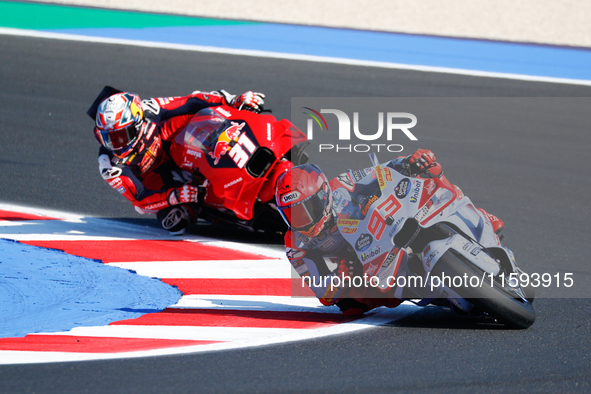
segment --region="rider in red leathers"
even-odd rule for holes
[[[96,112],[94,133],[101,146],[98,159],[100,172],[104,180],[131,202],[140,214],[155,213],[163,228],[175,235],[184,233],[187,226],[196,221],[198,213],[198,186],[195,182],[208,182],[199,174],[191,174],[180,169],[171,159],[169,150],[171,142],[199,110],[208,107],[226,104],[238,108],[259,112],[264,102],[264,95],[260,93],[247,92],[239,96],[233,96],[224,91],[204,92],[196,91],[187,96],[152,98],[141,101],[137,94],[119,91],[106,87],[88,112],[92,117]]]
[[[295,270],[313,290],[317,298],[325,305],[337,305],[345,315],[358,315],[380,306],[395,307],[402,301],[394,296],[394,289],[384,293],[372,286],[349,286],[333,287],[332,276],[337,278],[363,276],[363,267],[352,247],[339,232],[337,224],[338,220],[357,216],[369,206],[379,193],[379,186],[366,175],[371,169],[347,172],[351,175],[341,174],[329,182],[318,166],[311,164],[306,164],[292,168],[277,180],[276,202],[281,213],[290,228],[285,237],[286,254]],[[407,176],[420,176],[425,178],[444,177],[441,167],[436,161],[435,155],[431,151],[421,149],[407,157],[400,157],[390,162],[387,166]],[[490,218],[495,231],[499,232],[503,225],[501,220],[481,210]],[[337,264],[337,268],[332,271],[328,268],[325,258]]]

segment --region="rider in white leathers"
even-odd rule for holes
[[[395,307],[402,301],[394,296],[394,289],[384,294],[374,287],[365,285],[360,286],[334,285],[345,281],[331,280],[335,277],[339,278],[363,276],[363,267],[351,245],[343,238],[338,228],[339,221],[363,219],[372,203],[379,197],[380,190],[373,167],[361,170],[348,171],[328,181],[318,166],[311,164],[306,164],[292,168],[278,179],[276,197],[277,205],[284,219],[291,228],[285,235],[286,254],[297,273],[302,277],[302,281],[312,289],[316,297],[325,305],[337,305],[345,315],[358,315],[380,306]],[[421,149],[407,157],[400,157],[388,163],[387,167],[408,176],[437,177],[445,178],[433,152]],[[504,223],[499,219],[485,212],[489,216],[496,230],[500,231]],[[326,263],[327,259],[337,264],[337,268],[332,271]]]

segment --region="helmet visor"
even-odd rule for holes
[[[139,132],[134,123],[133,123],[122,129],[108,130],[101,130],[101,135],[104,142],[105,147],[114,153],[118,153],[124,150],[128,147],[133,144],[139,133]]]
[[[287,207],[281,207],[280,212],[286,222],[295,230],[306,230],[315,224],[325,215],[325,211],[329,201],[329,190],[328,186],[325,182],[319,191],[305,200],[291,205]]]

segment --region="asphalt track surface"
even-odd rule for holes
[[[137,92],[144,97],[188,94],[194,89],[209,90],[224,88],[232,92],[255,90],[267,93],[267,103],[277,117],[290,117],[290,97],[393,97],[591,97],[589,87],[315,63],[54,40],[0,36],[0,197],[2,201],[155,225],[152,219],[136,215],[127,202],[105,185],[98,173],[96,163],[97,144],[91,134],[92,122],[84,113],[104,84]],[[280,345],[202,354],[108,361],[0,366],[0,392],[159,392],[277,392],[508,391],[512,392],[591,391],[591,300],[542,298],[535,301],[538,319],[530,329],[518,331],[459,317],[439,308],[429,308],[395,323],[356,333]],[[586,180],[591,169],[586,157],[590,140],[587,101],[556,100],[553,111],[539,111],[536,119],[499,119],[496,125],[468,117],[454,138],[424,137],[424,146],[435,151],[449,176],[478,205],[504,218],[507,228],[507,241],[526,270],[544,272],[568,269],[582,280],[589,277],[589,195],[591,187]],[[281,245],[281,240],[237,231],[217,230],[205,225],[192,231],[239,241]],[[573,114],[575,121],[565,125],[548,117],[557,113]]]

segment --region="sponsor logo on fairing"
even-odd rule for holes
[[[420,222],[428,215],[430,207],[429,205],[424,205],[415,216],[414,218],[419,222]]]
[[[192,156],[197,159],[202,157],[202,153],[199,151],[197,151],[190,149],[187,150],[187,155]]]
[[[373,275],[376,271],[378,267],[378,266],[377,262],[376,264],[371,263],[365,273],[368,275]]]
[[[354,234],[359,229],[355,227],[345,227],[341,229],[342,234]]]
[[[411,204],[412,203],[415,203],[419,201],[419,199],[421,188],[422,185],[420,181],[414,181],[413,184],[412,195],[410,199]]]
[[[224,185],[224,189],[228,188],[242,181],[243,180],[242,177],[239,177],[239,178],[232,181]]]
[[[214,160],[214,165],[217,165],[223,155],[227,153],[237,166],[239,168],[243,168],[249,159],[251,154],[256,150],[256,146],[245,133],[240,131],[246,124],[245,122],[239,123],[235,122],[231,122],[231,126],[229,127],[220,134],[213,150],[209,154]]]
[[[398,184],[395,189],[395,193],[397,198],[402,199],[407,196],[410,190],[409,191],[409,186],[410,180],[407,178],[403,178]]]
[[[392,237],[396,231],[397,229],[397,228],[404,219],[404,217],[401,217],[394,223],[390,231],[389,232],[389,237]]]
[[[373,203],[378,200],[378,197],[374,195],[368,200],[368,201],[362,210],[362,215],[365,216]]]
[[[360,221],[361,220],[351,219],[338,219],[337,221],[337,225],[339,226],[343,226],[356,227],[359,225]]]
[[[357,182],[361,180],[365,175],[365,172],[362,170],[354,170],[356,171],[352,171],[354,177]]]
[[[397,254],[399,250],[398,248],[394,248],[387,257],[382,266],[382,268],[386,268],[388,267],[395,261],[396,257]]]
[[[380,254],[380,246],[378,246],[361,255],[361,261],[363,262],[368,261],[376,257]]]
[[[435,188],[435,182],[431,179],[425,186],[425,190],[426,190],[429,196],[431,196],[432,195]]]
[[[371,175],[372,179],[376,179],[376,171],[374,167],[369,167],[362,170],[366,175]]]
[[[370,234],[364,233],[360,235],[355,244],[355,249],[358,251],[364,251],[368,249],[371,245],[373,241],[373,237]]]
[[[393,181],[392,176],[392,174],[390,168],[386,168],[388,167],[384,168],[383,169],[386,179],[386,181],[391,182]]]
[[[121,187],[116,190],[121,194],[124,194],[126,191],[125,187],[121,186]]]
[[[379,185],[381,190],[382,190],[386,187],[385,182],[383,171],[381,166],[377,166],[376,169],[376,173]]]
[[[218,107],[214,109],[221,114],[226,117],[231,117],[231,113],[224,109],[225,108]]]

